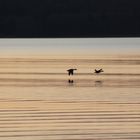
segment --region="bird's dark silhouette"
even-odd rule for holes
[[[100,74],[98,73],[104,72],[102,69],[96,70],[95,68],[95,73]]]
[[[68,75],[73,75],[74,74],[74,70],[78,70],[76,69],[68,69],[67,72],[68,70]]]

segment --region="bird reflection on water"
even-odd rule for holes
[[[69,79],[68,82],[70,83],[74,83],[74,81]]]
[[[74,84],[74,80],[72,79],[68,79],[69,86],[73,86]]]
[[[102,87],[103,85],[103,81],[99,80],[98,80],[96,81],[95,82],[95,87]]]

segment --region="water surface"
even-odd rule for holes
[[[126,58],[113,57],[109,58],[73,59],[58,59],[36,58],[0,58],[0,139],[5,140],[21,140],[25,139],[30,140],[127,140],[131,139],[140,140],[140,57],[135,58],[125,57]],[[78,68],[74,76],[68,76],[66,70],[69,68]],[[104,68],[104,73],[100,74],[94,74],[94,68]]]

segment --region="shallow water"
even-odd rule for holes
[[[29,140],[110,140],[127,140],[131,139],[140,140],[140,58],[128,58],[123,58],[123,59],[118,58],[74,59],[57,59],[35,58],[1,58],[0,61],[0,139],[5,140],[20,140],[24,139]],[[78,69],[73,76],[68,76],[66,70],[72,67],[77,68]],[[100,74],[95,74],[93,69],[102,67],[104,69],[104,73]]]

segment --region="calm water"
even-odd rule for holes
[[[27,58],[13,59],[15,58],[0,58],[0,139],[3,140],[24,140],[22,139],[31,140],[133,140],[131,139],[140,140],[140,57],[134,58],[127,57],[122,59],[118,58],[110,58],[78,59],[63,59]],[[77,68],[76,74],[73,76],[67,76],[66,70],[71,67]],[[104,68],[104,73],[98,75],[94,74],[94,68]]]

